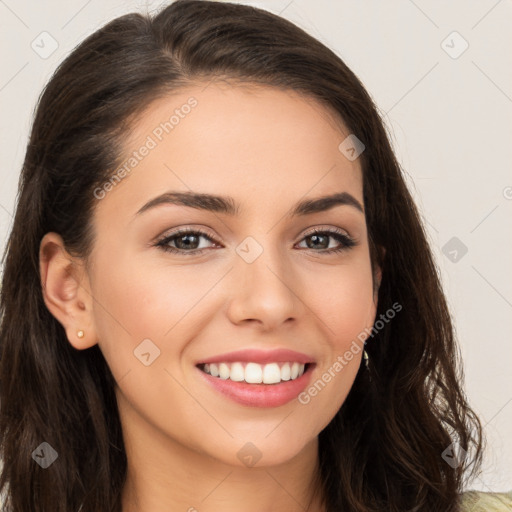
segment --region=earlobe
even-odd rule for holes
[[[82,284],[80,263],[70,256],[66,250],[61,236],[56,233],[47,233],[41,241],[39,255],[39,263],[43,298],[47,308],[65,329],[67,337],[72,346],[79,350],[89,348],[97,343],[92,319],[92,303],[91,296]]]

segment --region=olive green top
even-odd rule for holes
[[[461,512],[512,512],[512,491],[507,493],[495,492],[491,492],[467,491],[462,494]]]

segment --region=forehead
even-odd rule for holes
[[[133,122],[124,144],[120,167],[124,165],[123,179],[107,195],[108,202],[127,201],[133,210],[152,194],[162,193],[166,190],[188,190],[237,196],[241,202],[259,199],[258,203],[296,201],[299,196],[311,197],[345,190],[362,200],[362,178],[359,160],[349,161],[337,147],[349,134],[341,119],[315,99],[292,91],[254,84],[237,85],[213,82],[196,85],[156,100]]]

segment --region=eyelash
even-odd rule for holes
[[[196,249],[188,251],[171,247],[167,244],[175,239],[179,238],[182,236],[191,234],[203,236],[213,243],[217,243],[206,232],[196,229],[185,228],[177,231],[156,242],[155,246],[166,252],[178,254],[188,254],[195,255],[202,254],[206,249]],[[313,231],[306,234],[301,241],[315,235],[327,235],[335,239],[342,244],[337,248],[325,249],[320,251],[316,251],[312,249],[306,249],[329,255],[348,250],[357,245],[356,240],[347,235],[340,230],[334,229],[327,230],[315,228]]]

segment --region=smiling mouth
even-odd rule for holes
[[[227,362],[199,364],[198,368],[208,375],[224,380],[230,380],[236,382],[245,382],[251,384],[266,384],[271,385],[294,380],[300,378],[308,369],[311,363],[302,363],[291,361],[289,362],[273,362],[265,364],[261,364],[253,362]]]

